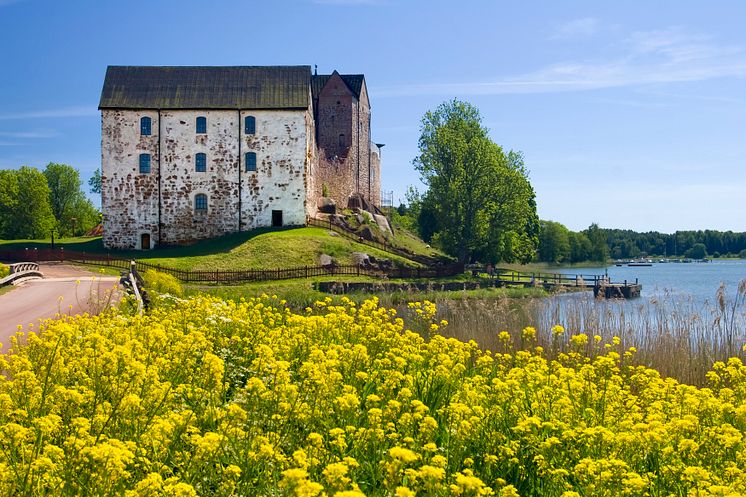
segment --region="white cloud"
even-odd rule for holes
[[[59,136],[59,132],[56,131],[56,130],[45,129],[41,130],[28,131],[14,132],[0,132],[0,137],[13,138],[32,139],[36,139],[49,138]]]
[[[573,20],[563,23],[556,27],[551,38],[554,39],[560,39],[583,38],[591,36],[599,32],[600,24],[596,18],[586,17]]]
[[[377,88],[375,93],[380,96],[444,95],[474,95],[542,93],[589,90],[607,88],[698,81],[726,77],[746,78],[746,52],[742,47],[718,45],[708,37],[689,34],[679,27],[665,30],[634,33],[617,44],[617,53],[596,61],[567,61],[549,65],[530,73],[481,81],[427,84],[401,85]]]
[[[49,118],[93,117],[98,115],[98,111],[95,107],[81,106],[56,109],[51,109],[13,113],[0,114],[0,120],[32,119]]]

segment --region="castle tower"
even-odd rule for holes
[[[347,207],[350,198],[359,195],[369,203],[377,206],[380,201],[380,162],[371,153],[370,124],[371,120],[371,112],[364,75],[342,75],[335,71],[330,75],[312,75],[312,89],[316,127],[316,141],[319,153],[319,163],[316,178],[316,188],[320,197],[324,191],[341,207]]]

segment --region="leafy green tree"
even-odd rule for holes
[[[0,237],[7,239],[43,238],[50,236],[55,226],[55,219],[49,201],[49,189],[45,176],[35,168],[24,166],[17,170],[10,170],[0,171],[0,227]]]
[[[568,229],[560,223],[552,221],[541,221],[541,228],[539,236],[539,243],[538,248],[539,260],[552,263],[559,263],[569,259],[571,253],[570,240],[570,233]]]
[[[498,145],[491,141],[476,108],[469,103],[455,100],[441,104],[435,111],[428,111],[422,120],[419,144],[419,155],[413,162],[428,190],[424,196],[420,216],[420,221],[434,221],[434,225],[420,231],[432,231],[432,239],[448,253],[455,256],[463,263],[478,257],[488,260],[514,260],[532,257],[536,246],[538,233],[531,233],[531,224],[535,217],[534,192],[527,178],[520,154],[507,156]],[[432,218],[422,215],[428,211],[432,212]]]
[[[100,216],[98,212],[85,195],[81,188],[82,184],[79,173],[76,169],[66,164],[51,163],[43,170],[48,183],[50,192],[50,203],[57,222],[57,230],[62,235],[74,235],[88,231],[99,222]]]
[[[0,238],[16,238],[10,234],[14,231],[14,214],[18,208],[18,188],[19,190],[17,170],[0,170]]]
[[[73,226],[77,224],[77,213],[74,208],[84,196],[81,190],[81,183],[79,172],[71,166],[65,164],[49,163],[44,170],[44,176],[46,177],[50,193],[50,203],[54,216],[57,221],[57,229],[60,234],[65,234],[72,233]]]
[[[701,243],[695,243],[690,249],[685,252],[685,256],[690,258],[697,259],[703,259],[707,257],[707,252],[705,244]]]
[[[601,262],[605,262],[608,258],[609,249],[607,245],[606,236],[603,230],[596,223],[592,223],[584,233],[587,236],[591,243],[591,260]]]
[[[570,249],[570,262],[581,262],[589,260],[592,250],[592,244],[586,235],[581,232],[578,233],[570,231],[568,234]]]
[[[89,179],[88,184],[89,184],[90,192],[96,194],[102,194],[102,183],[101,170],[97,168],[93,176]]]

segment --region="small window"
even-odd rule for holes
[[[141,135],[146,136],[152,135],[151,134],[151,124],[152,122],[150,117],[142,117],[140,121],[141,131]]]
[[[196,172],[206,172],[206,154],[202,153],[198,153],[196,154],[195,163],[195,168]]]
[[[205,194],[197,194],[195,197],[195,211],[198,212],[206,212],[207,210],[207,195]]]
[[[139,154],[139,172],[142,174],[146,174],[150,173],[151,167],[151,158],[150,154]]]
[[[207,132],[207,126],[206,117],[202,116],[196,118],[196,133],[199,134],[206,134]]]
[[[339,134],[339,145],[340,147],[344,147],[345,145],[345,135],[343,134]]]
[[[245,119],[245,134],[250,135],[252,135],[256,133],[256,121],[254,116],[247,116]]]
[[[249,152],[245,154],[245,169],[247,172],[252,171],[257,171],[256,154],[255,152]]]

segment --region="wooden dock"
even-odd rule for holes
[[[558,273],[534,273],[522,272],[504,269],[495,269],[491,274],[487,272],[496,282],[500,286],[522,286],[527,287],[540,286],[548,291],[567,290],[593,290],[595,298],[623,298],[628,299],[640,297],[642,286],[636,278],[634,282],[626,281],[620,282],[613,282],[605,275],[570,275]]]

